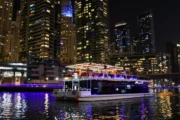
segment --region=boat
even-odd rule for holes
[[[155,95],[154,94],[149,92],[149,83],[151,83],[147,80],[128,79],[122,78],[113,78],[107,77],[109,78],[103,77],[94,77],[90,76],[88,77],[74,78],[67,80],[63,80],[63,89],[54,89],[53,92],[53,97],[54,95],[57,99],[64,100],[84,101],[95,101],[110,100],[114,100],[128,98],[147,97]]]
[[[85,63],[81,64],[77,64],[68,66],[65,66],[69,69],[73,70],[73,74],[70,76],[60,80],[63,85],[63,89],[54,89],[53,92],[53,97],[54,95],[57,99],[64,100],[85,101],[95,101],[110,100],[114,100],[127,98],[131,98],[144,97],[153,96],[154,94],[149,92],[149,90],[150,80],[147,80],[141,79],[131,75],[127,75],[125,71],[121,68],[114,66],[101,64],[93,63]]]

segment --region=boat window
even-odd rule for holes
[[[141,84],[135,84],[135,82],[133,81],[116,81],[100,80],[92,80],[91,91],[92,94],[120,94],[135,93],[147,93],[148,91],[148,84],[145,83]]]
[[[80,81],[80,90],[86,90],[90,89],[90,80],[84,80]]]
[[[72,90],[72,81],[65,81],[65,90],[67,91]]]

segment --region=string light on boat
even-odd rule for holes
[[[72,76],[76,79],[78,79],[78,73],[74,73]]]
[[[69,80],[69,77],[65,77],[64,80]]]
[[[143,84],[145,82],[141,81],[136,81],[135,84]]]

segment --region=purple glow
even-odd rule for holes
[[[135,79],[131,77],[130,79],[129,77],[129,80],[133,80]]]
[[[62,45],[65,43],[61,42],[59,43]]]
[[[120,79],[124,79],[124,77],[122,76],[119,77]]]
[[[96,78],[98,78],[98,75],[93,76]]]
[[[63,87],[63,84],[18,84],[20,85],[12,84],[1,84],[0,86],[7,87],[38,87],[51,88],[56,88]]]
[[[117,78],[117,76],[118,75],[114,74],[114,78]]]

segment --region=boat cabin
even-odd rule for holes
[[[91,91],[91,95],[102,94],[119,94],[136,93],[148,93],[149,91],[148,84],[149,86],[149,81],[142,80],[124,79],[105,78],[94,77],[85,77],[81,78],[75,78],[68,80],[64,80],[64,84],[63,91]]]

